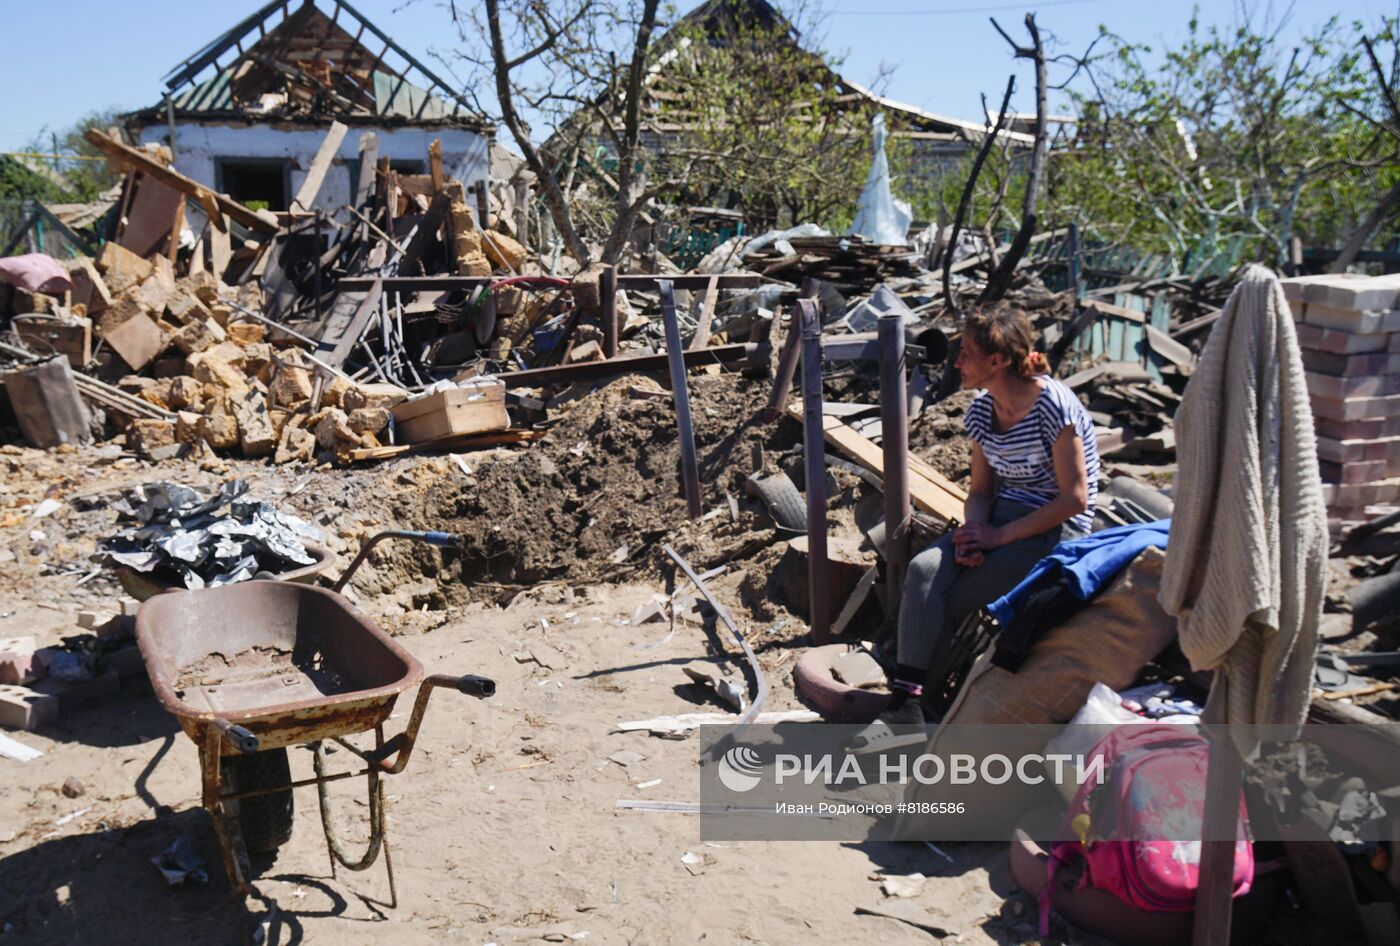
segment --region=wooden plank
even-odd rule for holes
[[[211,220],[211,226],[208,237],[210,254],[214,275],[222,280],[230,262],[232,254],[226,221],[222,219],[222,214],[217,214]]]
[[[146,174],[137,174],[131,182],[131,196],[129,205],[120,222],[116,242],[137,255],[146,258],[165,253],[172,240],[172,225],[177,209],[183,209],[184,197],[180,192]],[[173,240],[178,246],[178,235]]]
[[[195,181],[159,163],[142,152],[128,146],[96,129],[89,129],[85,134],[85,139],[100,150],[118,165],[140,171],[168,186],[198,200],[213,219],[221,213],[257,233],[271,235],[279,230],[276,224],[263,218],[247,207],[224,195],[212,192]]]
[[[436,193],[442,190],[445,180],[442,159],[442,149],[440,139],[434,139],[429,145],[428,151],[430,175],[433,192]]]
[[[186,198],[182,195],[179,200],[173,215],[172,225],[169,234],[168,247],[166,253],[167,257],[172,264],[177,261],[180,244],[180,236],[185,224],[185,214]]]
[[[911,499],[917,508],[948,523],[962,522],[966,500],[966,492],[945,478],[925,462],[911,454],[909,474]],[[835,417],[823,415],[824,437],[825,441],[852,458],[863,467],[883,477],[883,452],[881,448]],[[787,413],[800,422],[802,418],[802,409],[796,404],[788,406]]]
[[[359,141],[360,163],[354,204],[355,208],[364,208],[369,201],[375,190],[378,138],[374,132],[362,132]]]
[[[335,301],[320,340],[318,351],[324,351],[323,359],[332,367],[337,368],[344,362],[377,311],[382,293],[380,281],[376,279],[367,292],[341,293]]]
[[[438,440],[407,444],[355,449],[348,452],[347,458],[352,462],[384,459],[433,450],[468,450],[530,442],[543,436],[543,432],[527,430],[506,430],[487,433],[445,437]]]
[[[462,436],[508,429],[509,421],[504,402],[505,385],[491,384],[476,387],[447,391],[404,402],[393,409],[396,437],[408,443],[426,442],[449,436]]]
[[[697,328],[689,347],[693,349],[700,349],[707,346],[710,338],[710,328],[719,292],[718,275],[711,275],[706,286],[697,323]]]
[[[347,126],[338,121],[334,121],[324,137],[312,162],[307,174],[292,203],[291,208],[309,211],[317,198],[333,160],[348,130]]]

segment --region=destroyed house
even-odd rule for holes
[[[185,60],[167,75],[163,101],[123,117],[130,135],[141,144],[160,143],[172,148],[175,170],[254,209],[288,210],[329,127],[336,121],[349,127],[314,204],[331,209],[349,203],[357,188],[359,139],[364,131],[377,135],[378,156],[389,158],[392,170],[407,174],[425,174],[429,142],[440,139],[445,172],[468,185],[487,178],[493,127],[431,70],[343,0],[273,0]]]

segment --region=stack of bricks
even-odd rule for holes
[[[1400,275],[1370,277],[1344,274],[1288,278],[1282,282],[1296,325],[1317,434],[1318,456],[1330,518],[1337,524],[1371,519],[1400,503]]]

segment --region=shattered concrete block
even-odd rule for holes
[[[200,321],[212,318],[208,309],[193,293],[180,289],[167,300],[166,310],[167,316],[176,323],[182,325],[192,321]]]
[[[105,310],[97,320],[98,333],[104,337],[131,319],[146,313],[143,307],[135,300],[125,297],[121,297]]]
[[[219,299],[220,282],[215,275],[205,270],[197,270],[177,281],[177,287],[194,295],[198,300],[207,305],[212,304]]]
[[[122,294],[125,290],[138,286],[153,274],[153,267],[150,262],[114,242],[109,242],[104,245],[96,263],[97,268],[103,276],[109,292],[114,295]]]
[[[201,353],[206,355],[193,365],[193,374],[196,379],[208,385],[214,386],[217,392],[233,397],[241,397],[250,390],[242,372],[225,361],[215,357],[207,357],[208,353]]]
[[[333,451],[341,449],[348,445],[359,446],[359,437],[350,427],[345,412],[335,407],[323,412],[323,416],[315,426],[316,443],[323,449]]]
[[[382,446],[382,444],[375,432],[365,432],[360,435],[360,446],[364,448],[376,448]]]
[[[208,304],[208,309],[211,317],[222,326],[227,327],[235,311],[230,307],[220,303]]]
[[[227,327],[227,336],[230,341],[242,347],[254,344],[263,343],[266,338],[267,331],[266,326],[255,322],[232,322]]]
[[[303,368],[285,364],[275,369],[268,387],[269,398],[274,405],[280,407],[294,407],[310,400],[313,392],[310,374]]]
[[[578,363],[604,360],[604,355],[601,347],[597,341],[588,341],[574,347],[568,357],[568,363]]]
[[[244,455],[250,457],[266,456],[274,453],[278,440],[272,422],[268,414],[263,396],[255,391],[251,391],[237,406],[241,448]]]
[[[325,406],[344,407],[344,396],[351,388],[350,383],[340,376],[334,375],[326,383],[322,393],[321,403]]]
[[[272,353],[272,346],[267,343],[258,343],[244,346],[243,372],[250,377],[255,377],[264,382],[270,381],[271,377]]]
[[[212,348],[224,339],[224,330],[210,318],[205,320],[192,320],[175,332],[173,342],[184,354],[189,355]]]
[[[460,261],[465,259],[484,255],[482,249],[482,239],[481,232],[473,229],[463,230],[459,229],[454,231],[453,244],[454,258]]]
[[[171,406],[169,399],[172,379],[156,379],[154,384],[142,388],[138,395],[142,399],[165,410],[169,410]]]
[[[45,662],[41,659],[36,659],[37,638],[32,636],[0,639],[0,685],[24,685],[42,676],[45,671]]]
[[[576,275],[571,283],[571,290],[575,303],[585,314],[596,313],[600,307],[600,290],[601,266],[595,264]]]
[[[297,461],[309,461],[314,454],[317,439],[310,431],[288,424],[282,430],[274,456],[274,463],[281,464]]]
[[[490,277],[493,272],[490,261],[483,255],[458,260],[458,275],[473,277]]]
[[[166,399],[170,407],[177,410],[185,409],[198,412],[202,397],[202,384],[192,376],[184,375],[179,375],[169,379],[169,383],[166,393]]]
[[[127,432],[128,447],[138,454],[148,456],[154,449],[176,443],[176,425],[173,421],[152,419],[140,419],[133,421]]]
[[[280,439],[283,429],[287,426],[289,419],[293,416],[292,412],[278,409],[268,409],[268,415],[269,419],[277,436]]]
[[[390,415],[389,410],[384,408],[359,408],[350,412],[348,416],[348,425],[356,434],[377,434],[388,426]]]
[[[236,417],[226,414],[203,415],[197,428],[199,436],[214,450],[227,450],[239,445],[239,432]]]
[[[57,718],[60,708],[59,700],[56,696],[40,693],[23,686],[0,685],[0,726],[27,731],[35,730],[40,726]]]
[[[85,305],[87,316],[96,317],[113,303],[113,295],[97,269],[92,259],[88,257],[80,257],[64,263],[73,284],[71,296],[75,305]]]
[[[177,442],[183,444],[193,444],[201,440],[200,423],[203,419],[201,415],[195,412],[181,410],[176,413],[176,428],[175,437]]]
[[[245,349],[229,341],[225,340],[220,342],[204,353],[205,355],[227,363],[235,368],[242,369],[246,356]]]
[[[392,384],[380,383],[370,383],[356,386],[346,392],[342,400],[344,409],[348,412],[362,408],[382,408],[390,410],[408,399],[408,392]]]
[[[142,313],[121,323],[103,335],[105,341],[133,371],[140,371],[164,350],[168,342],[168,337],[150,317]]]
[[[164,314],[174,286],[168,286],[157,276],[153,275],[142,282],[130,296],[136,301],[150,314],[158,318]]]

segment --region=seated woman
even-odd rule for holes
[[[1008,592],[1060,541],[1089,533],[1100,471],[1093,424],[1073,391],[1048,376],[1045,358],[1033,350],[1034,331],[1025,313],[1002,308],[971,315],[965,326],[957,362],[964,388],[984,389],[968,408],[964,425],[972,444],[971,479],[964,524],[912,559],[908,569],[898,624],[896,666],[891,684],[892,700],[880,719],[887,723],[921,723],[927,718],[922,697],[926,676],[963,618]]]

